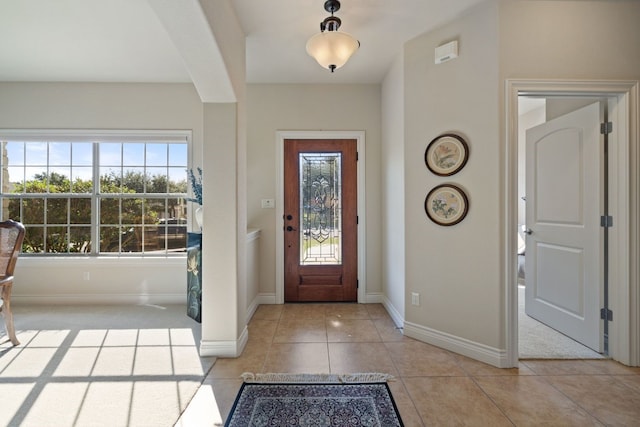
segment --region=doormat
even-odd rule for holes
[[[244,381],[225,424],[226,427],[287,426],[363,426],[380,427],[403,426],[399,413],[386,382],[391,379],[391,375],[374,373],[340,375],[332,374],[243,374]]]

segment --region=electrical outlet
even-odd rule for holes
[[[411,295],[411,301],[412,305],[417,306],[421,305],[420,304],[420,294],[415,292],[412,292]]]
[[[261,207],[264,209],[272,209],[275,207],[275,203],[274,199],[262,199],[261,202]]]

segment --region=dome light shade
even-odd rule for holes
[[[332,71],[343,66],[355,52],[359,48],[360,44],[354,37],[347,33],[336,31],[325,31],[312,36],[307,42],[306,47],[307,53],[311,56],[324,68],[330,69]]]
[[[320,25],[321,32],[311,37],[306,44],[306,51],[311,56],[324,68],[328,68],[332,72],[343,66],[360,46],[359,41],[349,34],[338,31],[341,24],[341,19],[333,15],[340,9],[340,1],[336,0],[326,0],[324,5],[325,11],[332,13]]]

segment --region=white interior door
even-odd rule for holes
[[[601,295],[601,238],[600,217],[601,183],[600,104],[596,103],[527,130],[526,141],[526,219],[527,229],[525,260],[525,313],[598,352],[602,352],[602,323],[600,319]]]

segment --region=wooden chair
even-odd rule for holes
[[[21,223],[11,220],[0,222],[0,283],[1,293],[0,310],[5,320],[6,328],[9,338],[13,345],[20,345],[16,336],[14,327],[10,301],[14,277],[14,270],[21,248],[25,233],[25,228]]]

